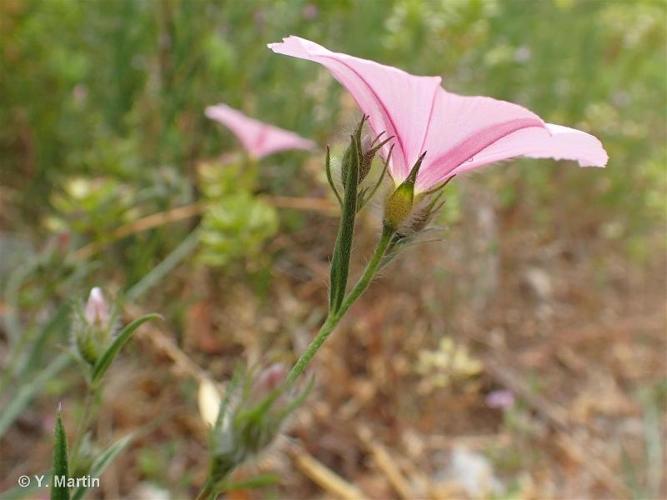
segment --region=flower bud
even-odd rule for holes
[[[295,395],[290,391],[279,393],[280,389],[287,376],[287,368],[280,363],[269,366],[254,377],[243,374],[237,375],[237,380],[232,380],[228,386],[229,393],[221,404],[222,413],[217,419],[218,424],[213,429],[213,446],[211,452],[211,476],[218,481],[248,459],[258,454],[269,447],[282,428],[286,419],[301,403],[307,394],[309,389]]]
[[[91,325],[104,326],[109,322],[110,316],[109,307],[105,300],[102,291],[98,286],[91,289],[88,300],[85,307],[85,320]]]
[[[389,137],[383,140],[380,140],[384,132],[382,132],[372,139],[370,136],[365,136],[361,144],[361,158],[359,170],[359,183],[361,183],[367,176],[370,171],[373,161],[378,151],[394,137]]]
[[[486,396],[485,401],[487,405],[491,408],[500,409],[504,410],[512,407],[515,403],[515,397],[514,393],[510,390],[506,389],[499,389],[491,392]]]
[[[400,184],[388,198],[385,205],[384,218],[384,222],[386,226],[395,231],[399,229],[403,223],[411,215],[415,200],[414,189],[417,175],[422,162],[426,153],[423,153],[416,162],[407,178]]]
[[[96,287],[90,291],[88,300],[84,306],[77,306],[75,310],[75,318],[72,329],[72,338],[75,351],[89,366],[94,366],[99,358],[108,346],[112,335],[112,325],[110,308],[104,297],[100,288]]]
[[[384,221],[387,226],[392,229],[397,230],[410,215],[412,210],[414,199],[414,186],[409,184],[403,183],[390,195],[385,204]]]
[[[270,395],[275,390],[285,381],[287,374],[287,369],[283,363],[274,363],[260,373],[254,383],[253,392],[254,397],[261,399]]]
[[[363,118],[355,133],[351,137],[350,143],[343,155],[340,172],[341,178],[340,180],[344,191],[347,189],[348,183],[348,176],[350,171],[357,172],[357,186],[360,181],[359,172],[360,163],[361,163],[359,150],[360,146],[359,137],[361,129],[363,126]]]

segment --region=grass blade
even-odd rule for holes
[[[35,379],[19,388],[16,394],[11,399],[8,405],[0,415],[0,436],[1,438],[15,420],[24,410],[30,403],[35,395],[43,386],[46,382],[50,380],[70,363],[72,359],[70,353],[62,353],[53,360]]]
[[[125,300],[129,302],[133,302],[146,293],[163,279],[179,264],[196,248],[199,242],[199,235],[197,231],[193,231],[161,262],[139,281],[130,288],[125,294]]]

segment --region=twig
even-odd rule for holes
[[[389,482],[402,499],[410,500],[416,497],[409,483],[402,473],[399,467],[395,462],[389,453],[382,445],[375,442],[371,430],[365,426],[360,426],[357,430],[357,434],[364,444],[369,450],[377,466],[384,474]]]
[[[178,207],[162,212],[152,214],[116,228],[105,241],[95,241],[83,246],[73,253],[74,259],[86,259],[97,253],[111,243],[129,236],[170,223],[181,221],[202,214],[206,209],[208,204],[201,202]],[[329,216],[337,216],[338,209],[329,200],[322,198],[308,198],[261,195],[259,197],[277,208],[294,209],[298,210],[319,212]]]
[[[74,259],[86,259],[97,253],[111,243],[137,233],[145,231],[166,224],[190,218],[202,213],[205,209],[205,205],[201,203],[195,203],[150,215],[119,227],[112,232],[109,239],[104,241],[94,241],[80,248],[73,253]]]
[[[329,493],[345,500],[365,500],[367,497],[363,494],[361,490],[348,482],[313,457],[304,450],[300,448],[294,450],[291,454],[295,464],[306,476]]]

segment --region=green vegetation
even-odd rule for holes
[[[513,330],[525,302],[495,304],[508,315],[469,318],[468,278],[460,269],[480,254],[498,257],[500,272],[539,264],[556,277],[565,267],[586,291],[553,292],[555,305],[535,304],[527,331],[547,336],[565,325],[639,317],[636,352],[653,352],[651,305],[632,306],[656,295],[667,244],[667,3],[657,0],[0,0],[0,387],[0,448],[22,441],[12,436],[26,414],[53,415],[56,401],[63,398],[73,406],[84,389],[71,358],[62,352],[71,343],[72,311],[96,284],[116,296],[124,332],[94,367],[92,381],[114,379],[115,356],[156,356],[145,346],[123,345],[153,310],[162,314],[171,341],[216,376],[229,378],[237,361],[268,351],[277,358],[289,358],[324,315],[329,244],[335,240],[335,227],[325,215],[337,200],[327,194],[324,147],[329,144],[337,161],[360,114],[349,97],[319,65],[277,57],[265,45],[293,33],[314,40],[326,47],[400,67],[412,73],[442,75],[445,88],[459,94],[491,96],[523,104],[548,121],[587,130],[601,139],[611,159],[606,170],[578,169],[569,164],[521,159],[451,183],[439,222],[451,230],[451,241],[465,240],[469,205],[479,191],[492,194],[494,231],[472,257],[454,244],[446,263],[417,271],[416,264],[401,276],[402,299],[415,301],[400,344],[406,369],[393,379],[424,378],[419,386],[473,395],[472,400],[498,380],[476,384],[479,377],[490,377],[477,355],[499,325],[522,342],[535,337]],[[134,463],[121,466],[157,483],[168,467],[188,475],[204,465],[190,421],[174,423],[174,415],[195,413],[192,392],[174,384],[163,359],[199,373],[165,349],[155,363],[154,382],[137,378],[157,401],[157,384],[175,400],[154,403],[166,423],[155,446],[136,450]],[[637,407],[642,451],[620,445],[625,465],[608,465],[638,497],[663,492],[660,410],[664,409],[664,379],[634,374],[614,379]],[[222,101],[256,118],[293,131],[321,145],[319,153],[285,152],[256,161],[244,157],[232,133],[204,116],[204,107]],[[499,425],[515,437],[513,449],[492,445],[496,468],[509,471],[518,491],[530,490],[521,472],[543,458],[530,440],[544,440],[544,424],[534,425],[534,407],[518,405]],[[412,400],[425,394],[408,394],[394,407],[364,414],[374,397],[392,392],[364,385],[383,362],[355,364],[350,355],[344,386],[365,396],[345,411],[380,420],[400,407],[400,418],[433,408]],[[53,441],[52,424],[46,434],[24,440],[27,448],[0,459],[0,491],[16,486],[14,461],[30,463],[29,475],[48,469],[46,455],[35,443]],[[463,354],[476,369],[458,377],[444,353],[435,369],[419,368],[423,354],[440,342],[431,331],[450,341],[471,322],[475,340],[460,349],[453,340],[446,350]],[[380,317],[408,314],[391,308],[392,287],[371,306],[386,307],[361,326],[349,344],[370,359],[394,348],[388,339],[363,340],[381,325]],[[137,387],[126,403],[130,416],[120,432],[99,445],[92,471],[98,474],[134,445],[137,416],[130,412]],[[64,435],[76,422],[66,404],[56,421],[54,471],[67,467],[66,444],[75,458],[82,445]],[[613,361],[586,353],[600,365],[645,365],[609,347]],[[316,200],[318,210],[285,210],[275,198]],[[367,456],[367,449],[349,454],[326,454],[330,466]],[[158,486],[183,493],[199,480],[196,471],[190,483],[168,479]],[[413,291],[423,272],[434,287],[421,295]],[[331,304],[340,306],[347,282],[332,288]],[[348,263],[350,247],[335,254],[334,261]],[[558,385],[539,380],[536,395]],[[101,414],[110,402],[94,400]],[[332,431],[316,423],[322,436]],[[359,223],[360,242],[367,228]]]

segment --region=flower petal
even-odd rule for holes
[[[442,182],[451,176],[467,172],[474,169],[497,162],[517,157],[546,158],[552,158],[558,160],[574,160],[582,167],[603,167],[607,164],[608,156],[600,141],[592,135],[576,129],[554,124],[547,124],[543,127],[531,127],[518,130],[498,140],[452,170],[443,174],[446,170],[433,169],[433,174],[418,180],[428,189]]]
[[[206,107],[205,112],[206,116],[223,124],[235,134],[246,150],[253,157],[260,158],[279,151],[295,149],[310,150],[315,148],[315,144],[311,141],[305,139],[294,133],[262,122],[248,117],[242,113],[224,104]]]
[[[427,154],[415,188],[419,191],[431,189],[451,176],[460,165],[466,165],[481,152],[501,139],[518,131],[528,128],[545,129],[542,120],[532,112],[516,104],[487,97],[460,96],[441,89],[435,104],[435,110],[425,147]]]
[[[605,166],[608,156],[598,139],[582,131],[558,125],[546,124],[535,114],[519,105],[486,97],[465,97],[443,91],[435,106],[436,110],[425,148],[428,154],[417,181],[416,189],[421,192],[431,189],[452,176],[495,162],[521,156],[577,160],[581,166]]]
[[[396,68],[340,53],[333,52],[313,42],[291,35],[281,42],[267,45],[274,52],[319,63],[326,67],[332,74],[352,95],[363,113],[369,116],[370,126],[376,134],[384,132],[389,136],[394,136],[394,150],[390,172],[396,182],[402,181],[407,175],[412,164],[419,155],[424,144],[434,104],[441,82],[441,77],[414,76]],[[383,150],[386,156],[389,145]]]

